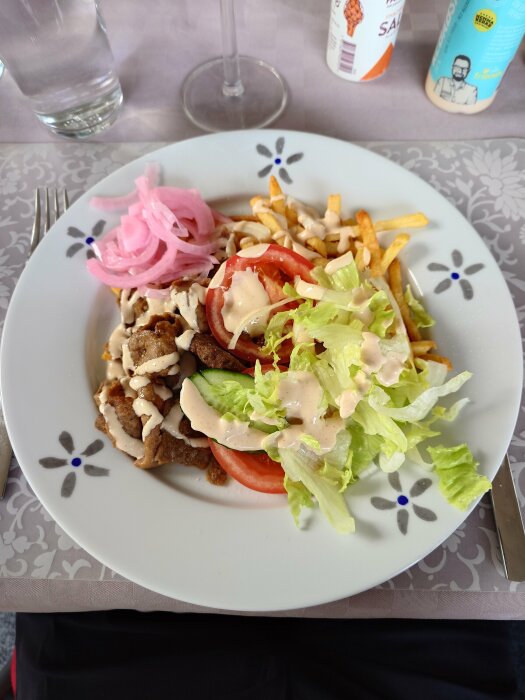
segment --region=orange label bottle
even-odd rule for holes
[[[330,69],[341,78],[353,81],[367,81],[380,77],[388,67],[395,43],[401,20],[405,0],[332,0],[327,51],[327,62]]]

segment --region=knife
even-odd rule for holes
[[[516,582],[525,582],[525,531],[518,499],[515,488],[508,456],[506,455],[492,485],[491,495],[493,510],[502,556],[504,571],[508,580]]]

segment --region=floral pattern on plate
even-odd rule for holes
[[[408,492],[408,497],[402,488],[400,476],[396,471],[388,475],[388,480],[391,486],[399,495],[393,500],[388,499],[376,496],[371,498],[371,502],[374,507],[379,510],[396,510],[396,520],[397,526],[402,535],[406,535],[408,531],[410,509],[420,519],[424,521],[431,522],[437,519],[435,512],[416,503],[411,503],[412,500],[422,495],[428,488],[432,486],[433,482],[430,478],[420,478],[413,483]]]
[[[93,243],[95,243],[97,238],[103,233],[106,221],[100,219],[92,228],[90,233],[88,234],[76,227],[69,227],[67,231],[67,235],[78,240],[66,249],[66,256],[69,258],[74,256],[79,251],[84,250],[86,254],[87,259],[94,258],[95,254],[92,248]]]
[[[262,178],[268,176],[272,171],[275,165],[276,171],[281,179],[287,184],[291,184],[293,181],[286,167],[298,162],[303,158],[304,154],[301,152],[297,152],[285,157],[284,153],[285,145],[285,137],[278,137],[275,143],[274,150],[271,150],[268,146],[258,143],[256,147],[257,153],[271,160],[271,162],[258,171],[258,176]]]
[[[80,453],[76,450],[74,442],[70,433],[66,431],[62,431],[58,437],[58,441],[68,455],[68,458],[51,456],[39,459],[39,464],[46,469],[55,469],[65,467],[70,467],[63,480],[61,488],[61,496],[67,498],[71,496],[75,488],[77,481],[77,471],[81,466],[84,473],[88,476],[94,477],[109,476],[109,469],[87,463],[83,458],[90,457],[99,452],[104,448],[103,440],[97,439],[89,443],[85,449]]]
[[[439,271],[448,273],[437,285],[434,289],[434,293],[439,294],[450,288],[454,282],[458,282],[465,300],[472,300],[474,295],[474,289],[470,281],[463,276],[465,275],[470,276],[475,274],[485,267],[483,263],[475,263],[464,267],[463,255],[459,250],[455,249],[451,253],[452,267],[442,263],[434,262],[428,264],[427,269],[432,272]]]

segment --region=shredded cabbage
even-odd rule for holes
[[[264,351],[273,354],[277,365],[279,345],[291,338],[294,345],[288,370],[274,369],[264,374],[256,363],[253,388],[235,387],[228,381],[217,389],[223,401],[231,401],[231,413],[237,420],[268,422],[273,432],[263,442],[264,449],[283,466],[290,510],[297,524],[302,508],[311,508],[316,502],[329,523],[340,533],[353,532],[355,526],[343,494],[372,468],[389,473],[400,469],[407,459],[437,472],[442,494],[454,506],[465,508],[489,487],[489,480],[477,474],[475,461],[466,446],[425,448],[427,441],[440,436],[439,423],[454,421],[469,400],[462,397],[447,408],[439,401],[458,392],[472,375],[467,371],[448,379],[445,365],[429,360],[413,359],[408,336],[398,308],[389,289],[378,280],[361,279],[354,261],[348,256],[348,264],[333,271],[319,267],[312,271],[315,285],[296,278],[294,285],[286,284],[284,292],[299,303],[296,307],[275,313],[266,327]],[[279,386],[294,372],[308,372],[314,375],[322,390],[322,400],[317,408],[320,418],[336,415],[343,419],[333,447],[327,452],[321,444],[320,437],[305,430],[293,447],[279,448],[278,435],[291,426],[279,397]],[[407,287],[406,297],[419,327],[428,327],[434,322]],[[398,370],[387,380],[383,372],[389,363],[398,363]]]

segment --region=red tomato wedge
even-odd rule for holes
[[[280,464],[274,461],[265,452],[243,452],[230,449],[208,438],[210,449],[220,466],[234,479],[246,487],[259,492],[274,494],[286,493],[283,482],[285,474]]]
[[[234,335],[225,328],[222,312],[225,291],[230,287],[232,278],[235,272],[250,269],[257,273],[260,281],[264,286],[271,304],[285,298],[282,288],[286,282],[293,283],[296,276],[308,282],[313,282],[310,272],[313,267],[312,263],[300,255],[277,244],[270,244],[262,255],[253,257],[233,256],[227,260],[224,266],[224,275],[220,286],[209,288],[206,297],[206,312],[208,324],[213,335],[220,345],[242,360],[254,363],[258,359],[263,363],[272,358],[262,352],[260,346],[245,333],[241,334],[234,349],[229,349],[228,344]],[[282,344],[279,354],[280,360],[284,362],[288,361],[292,348],[291,342]]]

